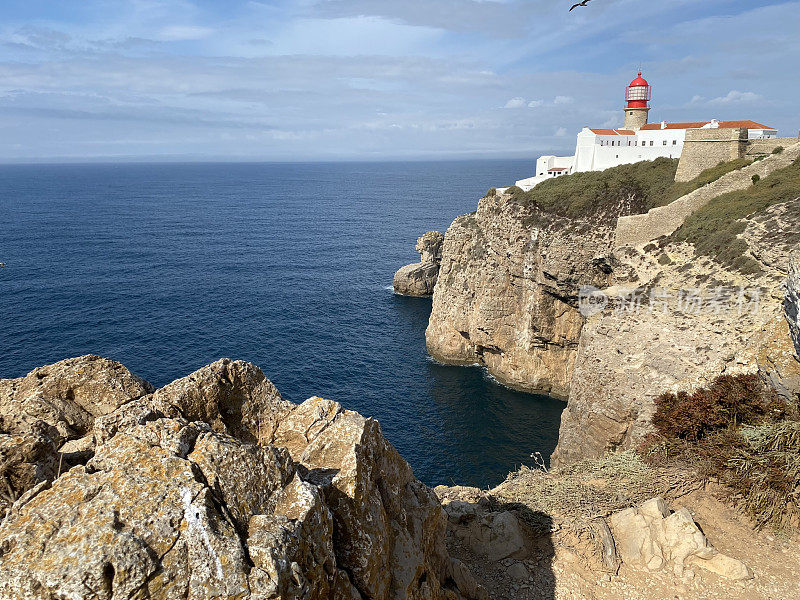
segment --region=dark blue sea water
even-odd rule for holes
[[[424,332],[430,312],[431,300],[397,297],[389,290],[394,270],[419,258],[412,248],[418,235],[433,228],[444,231],[455,216],[474,210],[479,197],[492,185],[510,182],[530,171],[532,163],[520,161],[330,164],[153,164],[0,166],[0,261],[8,265],[0,273],[0,377],[20,377],[36,366],[89,352],[114,358],[159,387],[225,355],[258,364],[287,399],[297,402],[318,394],[380,420],[384,431],[424,482],[493,486],[535,450],[547,455],[554,449],[563,402],[515,392],[493,383],[482,370],[433,364],[425,352]]]

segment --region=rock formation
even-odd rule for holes
[[[800,224],[793,215],[800,213],[800,198],[749,216],[742,224],[750,255],[757,259],[763,272],[745,275],[707,257],[697,257],[690,245],[673,243],[618,252],[611,286],[603,291],[610,304],[588,318],[581,334],[568,405],[562,416],[558,445],[552,458],[557,465],[618,450],[637,447],[650,431],[655,397],[664,392],[690,391],[707,385],[720,374],[757,373],[787,399],[794,400],[800,392],[800,364],[795,358],[782,304],[784,293],[781,288],[795,237],[800,231]]]
[[[707,384],[722,373],[758,373],[787,398],[796,398],[800,390],[800,369],[783,315],[781,283],[785,280],[789,255],[800,239],[800,199],[787,198],[785,202],[755,212],[737,224],[743,230],[738,239],[759,271],[745,275],[709,257],[696,257],[693,246],[666,238],[643,247],[614,247],[616,215],[596,214],[591,218],[569,218],[526,204],[513,192],[482,197],[475,213],[457,218],[447,231],[426,341],[431,356],[444,363],[484,365],[498,380],[519,390],[545,393],[566,399],[554,464],[600,456],[609,451],[636,447],[649,432],[654,400],[660,393],[694,389]],[[587,290],[597,290],[594,304],[585,303]],[[790,294],[785,303],[791,322],[794,303]],[[607,209],[622,211],[624,206]]]
[[[630,508],[616,513],[610,517],[611,527],[622,561],[630,566],[651,572],[669,568],[677,575],[682,575],[685,568],[694,565],[733,580],[752,579],[753,573],[743,562],[719,552],[713,548],[695,522],[688,510],[684,508],[671,513],[662,498],[654,498],[635,508]]]
[[[794,343],[796,355],[800,361],[800,253],[796,252],[791,257],[789,277],[787,281],[785,301],[784,302],[786,315],[792,337]]]
[[[409,296],[429,296],[433,294],[440,268],[444,238],[441,232],[435,231],[429,231],[417,239],[416,250],[421,256],[420,262],[401,267],[394,275],[393,286],[396,293]]]
[[[484,598],[486,594],[464,566],[449,558],[445,545],[446,518],[434,493],[415,479],[410,468],[383,436],[378,423],[324,399],[312,398],[298,406],[285,401],[256,366],[224,359],[156,391],[118,364],[96,357],[82,357],[33,371],[27,378],[2,381],[2,473],[8,494],[6,516],[0,525],[0,597],[39,599],[57,597],[130,598],[174,598],[435,599]],[[72,467],[58,471],[56,456],[66,440],[85,439]]]
[[[577,303],[581,286],[605,286],[610,270],[607,260],[613,236],[613,227],[558,217],[516,204],[507,193],[482,197],[475,213],[457,218],[447,231],[438,283],[434,295],[432,312],[426,335],[427,349],[436,360],[454,364],[482,364],[499,380],[518,389],[567,397],[583,319]]]

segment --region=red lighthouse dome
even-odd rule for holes
[[[648,108],[648,103],[651,99],[651,87],[646,80],[642,77],[642,73],[639,71],[637,78],[632,81],[630,85],[626,87],[626,96],[627,108]]]

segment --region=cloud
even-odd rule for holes
[[[564,137],[566,136],[568,132],[566,128],[562,127],[561,127],[556,130],[556,131],[554,135],[557,137]]]
[[[732,90],[725,96],[714,98],[708,101],[709,105],[747,104],[750,104],[764,101],[763,96],[752,92],[741,92],[736,90]]]
[[[526,104],[525,98],[521,97],[514,97],[507,101],[504,108],[509,109],[515,109],[524,107]]]
[[[574,98],[570,96],[557,95],[554,99],[553,103],[556,105],[562,105],[571,104],[574,102]]]
[[[528,107],[531,108],[536,108],[541,106],[545,103],[544,102],[543,100],[530,100],[532,101],[528,102]]]
[[[173,25],[162,28],[156,36],[158,41],[180,41],[197,40],[205,38],[213,34],[214,30],[208,27],[187,25]]]

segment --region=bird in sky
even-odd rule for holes
[[[569,12],[580,6],[585,7],[586,7],[589,1],[592,1],[590,0],[582,0],[582,1],[573,5],[569,10]]]

